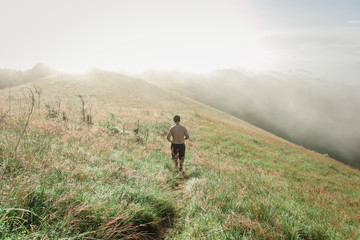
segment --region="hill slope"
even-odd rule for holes
[[[175,90],[203,103],[229,113],[285,139],[321,153],[327,154],[338,160],[354,167],[360,169],[360,130],[357,126],[360,121],[360,86],[351,86],[319,79],[307,75],[297,74],[263,73],[252,74],[237,70],[227,69],[229,70],[218,70],[205,74],[194,74],[177,72],[155,71],[150,71],[141,75],[146,79],[171,90]]]
[[[62,238],[129,239],[299,239],[356,239],[360,237],[359,227],[360,221],[360,172],[331,159],[295,145],[229,115],[172,92],[160,89],[141,80],[109,72],[95,71],[86,75],[53,75],[36,82],[36,91],[33,98],[29,89],[35,89],[31,84],[13,88],[10,94],[5,90],[0,90],[0,138],[1,178],[0,239]],[[182,176],[173,171],[169,147],[165,137],[174,114],[180,114],[190,133],[185,164],[186,175]]]

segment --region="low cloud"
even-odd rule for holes
[[[360,168],[360,129],[357,125],[360,121],[360,86],[350,86],[343,84],[330,82],[308,76],[304,73],[284,74],[276,73],[250,74],[235,70],[219,70],[205,75],[186,74],[177,72],[146,72],[143,77],[164,87],[180,92],[207,104],[232,114],[277,135],[303,146],[331,156],[356,168]]]

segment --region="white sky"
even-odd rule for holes
[[[185,0],[25,0],[0,0],[0,68],[29,69],[39,61],[58,70],[73,71],[80,71],[93,67],[111,70],[141,71],[153,68],[160,69],[175,69],[201,72],[219,68],[242,68],[258,71],[270,70],[286,72],[290,70],[304,70],[310,72],[313,76],[322,77],[332,81],[360,83],[360,0]]]

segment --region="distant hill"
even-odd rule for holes
[[[295,143],[331,156],[356,168],[360,168],[360,129],[358,125],[360,121],[360,86],[350,86],[343,84],[330,82],[301,74],[287,74],[273,73],[253,74],[235,70],[218,70],[208,74],[190,74],[178,72],[150,71],[142,75],[144,78],[163,87],[173,90],[229,113]]]
[[[24,71],[20,71],[11,69],[0,69],[0,89],[16,86],[25,83],[33,81],[35,81],[41,78],[49,75],[55,72],[46,66],[40,63],[37,63],[32,69]]]

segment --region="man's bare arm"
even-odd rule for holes
[[[187,131],[187,129],[185,129],[184,139],[186,140],[189,139],[189,135]]]
[[[172,133],[171,135],[171,129],[170,129],[167,135],[167,140],[172,143],[171,137]]]

